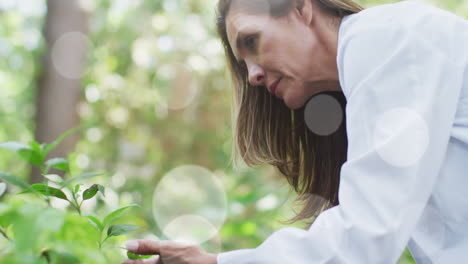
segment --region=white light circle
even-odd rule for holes
[[[207,220],[201,216],[195,215],[184,215],[176,218],[168,224],[167,224],[163,230],[164,235],[166,235],[170,240],[189,243],[200,245],[199,244],[209,240],[217,235],[219,230]]]
[[[91,41],[86,35],[80,32],[67,32],[60,36],[54,43],[51,50],[51,57],[55,70],[65,78],[74,79],[79,79],[85,74],[86,52],[91,49]]]
[[[175,62],[160,65],[157,70],[153,82],[154,89],[157,89],[160,96],[160,101],[164,102],[163,105],[167,106],[167,109],[174,110],[179,110],[188,107],[195,99],[199,91],[199,81],[195,69],[189,68],[189,65],[184,63]]]
[[[344,118],[343,109],[341,105],[333,96],[325,94],[318,94],[310,99],[307,103],[304,112],[304,118],[307,126],[309,130],[316,134],[320,136],[327,136],[332,134],[337,131],[342,123]]]
[[[214,230],[219,230],[226,219],[227,213],[227,197],[222,183],[215,174],[202,167],[194,165],[185,165],[176,168],[168,172],[161,180],[156,187],[153,196],[153,214],[156,224],[164,231],[167,236],[173,239],[179,237],[198,242],[207,240],[211,238]],[[194,228],[198,228],[199,235],[194,235],[192,231]],[[183,222],[187,227],[181,228]]]
[[[429,134],[427,124],[420,114],[413,110],[408,108],[395,108],[383,114],[378,118],[374,132],[373,139],[374,146],[379,155],[383,160],[392,165],[398,167],[407,167],[413,165],[421,159],[427,149],[429,142]]]

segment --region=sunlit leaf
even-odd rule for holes
[[[130,233],[140,228],[140,227],[132,225],[122,224],[116,224],[118,225],[113,225],[108,228],[107,235],[108,237],[117,236],[118,236]]]
[[[74,187],[74,192],[75,194],[79,192],[80,188],[82,185],[83,184],[76,184]]]
[[[91,216],[86,216],[86,217],[90,223],[94,226],[100,231],[101,231],[105,228],[104,227],[102,223],[97,217]]]
[[[3,142],[5,143],[0,143],[0,148],[2,148],[16,153],[21,150],[25,149],[28,150],[32,150],[32,149],[29,145],[19,142]]]
[[[116,219],[122,215],[124,211],[130,208],[135,207],[139,207],[139,205],[135,204],[127,206],[118,209],[112,212],[106,216],[103,222],[104,226],[105,226],[109,225],[112,221]]]
[[[2,148],[11,151],[15,153],[21,158],[26,161],[38,166],[42,166],[43,159],[42,158],[42,154],[39,149],[39,152],[31,147],[32,146],[19,142],[3,142],[5,143],[0,143],[0,148]]]
[[[54,188],[43,184],[33,184],[31,187],[31,189],[43,195],[48,196],[56,197],[68,201],[68,199],[64,192],[59,189]],[[26,190],[22,192],[21,193],[21,194],[25,193],[29,193],[32,191],[30,190]]]
[[[64,139],[77,130],[81,128],[82,127],[76,127],[67,131],[61,135],[54,141],[50,144],[46,144],[44,150],[44,156],[45,156],[51,151],[57,147]]]
[[[60,184],[62,185],[60,186],[66,186],[72,183],[73,182],[80,180],[83,180],[91,178],[102,175],[106,174],[103,172],[87,172],[89,173],[84,173],[70,179],[66,180]]]
[[[63,182],[63,178],[60,176],[56,174],[46,174],[48,175],[44,175],[44,179],[45,178],[50,181],[56,183],[58,183]]]
[[[13,185],[15,185],[24,189],[29,189],[32,187],[28,183],[8,173],[0,171],[0,179],[1,179]]]
[[[42,163],[45,157],[44,156],[43,151],[43,147],[39,143],[35,141],[31,141],[29,144],[29,145],[32,149],[37,155],[41,162]]]
[[[69,162],[67,159],[63,158],[52,158],[54,159],[47,160],[46,163],[45,163],[48,168],[54,168],[63,171],[68,171],[69,166]]]

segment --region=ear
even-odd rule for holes
[[[296,5],[295,10],[300,17],[303,22],[307,25],[310,25],[312,22],[312,18],[315,10],[315,6],[312,4],[312,0],[296,0]]]

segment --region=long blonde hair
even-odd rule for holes
[[[309,219],[308,226],[312,223],[314,217],[324,210],[339,203],[338,194],[340,171],[342,164],[346,161],[347,147],[347,140],[345,122],[334,134],[327,136],[319,136],[308,130],[304,120],[304,107],[296,110],[291,110],[280,100],[268,93],[266,89],[257,89],[249,84],[246,65],[238,63],[229,44],[226,29],[226,19],[232,2],[237,0],[219,0],[217,11],[217,29],[223,44],[234,86],[234,131],[235,145],[233,151],[233,158],[240,156],[250,167],[262,164],[270,164],[278,168],[298,194],[297,200],[302,203],[303,208],[290,222]],[[306,0],[311,1],[323,11],[335,18],[341,18],[347,15],[359,12],[364,9],[352,0]],[[304,0],[267,0],[270,4],[269,15],[276,17],[284,16],[294,7],[302,8]],[[339,92],[328,92],[338,100],[344,109],[346,102],[344,95]],[[265,0],[247,0],[252,2]]]

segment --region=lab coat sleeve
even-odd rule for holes
[[[346,35],[342,41],[337,60],[343,74],[340,79],[347,101],[348,160],[341,168],[339,192],[339,205],[322,212],[308,230],[286,227],[275,232],[256,248],[225,252],[218,255],[218,264],[265,264],[354,263],[359,264],[396,263],[407,243],[428,201],[444,160],[458,101],[462,79],[458,74],[459,70],[455,64],[449,46],[442,50],[437,44],[430,41],[421,33],[398,28],[371,28],[367,30]]]

